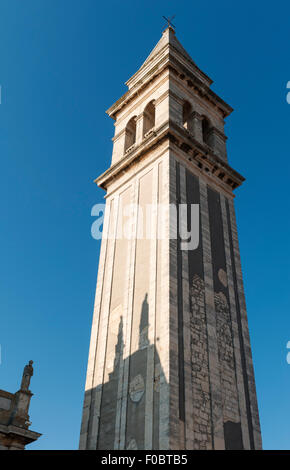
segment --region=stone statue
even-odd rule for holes
[[[30,381],[32,376],[33,376],[33,365],[32,367],[33,362],[31,359],[29,362],[24,368],[21,385],[21,390],[29,390]]]

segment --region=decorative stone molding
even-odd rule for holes
[[[178,74],[179,78],[183,80],[187,85],[189,87],[195,90],[202,98],[206,100],[219,110],[224,117],[228,116],[233,110],[230,106],[226,103],[198,78],[174,57],[169,54],[164,65],[155,70],[151,70],[151,74],[148,74],[147,78],[144,82],[140,82],[140,84],[132,89],[127,91],[118,101],[107,110],[107,114],[114,119],[116,119],[116,115],[120,110],[137,96],[142,91],[165,70],[175,70],[175,75]]]
[[[110,183],[121,173],[133,165],[142,158],[146,158],[147,153],[163,141],[168,141],[168,145],[173,144],[180,148],[187,156],[188,161],[195,165],[203,172],[215,180],[218,184],[222,184],[225,190],[229,192],[241,185],[245,178],[234,170],[207,145],[198,141],[182,127],[177,124],[173,121],[167,121],[152,132],[152,134],[145,139],[138,145],[133,146],[128,149],[123,158],[113,165],[104,173],[94,181],[101,187],[106,189]]]

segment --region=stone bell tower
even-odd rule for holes
[[[261,449],[261,437],[234,208],[234,191],[245,179],[228,164],[224,120],[233,109],[211,90],[212,80],[200,70],[176,38],[173,28],[169,26],[143,65],[127,82],[128,90],[107,112],[116,121],[111,167],[95,181],[107,192],[104,231],[100,255],[80,441],[80,449]],[[183,249],[180,228],[189,228],[190,224],[198,224],[199,242],[189,249]],[[170,209],[186,203],[188,210],[186,219]],[[190,222],[191,207],[195,203],[200,215]],[[150,236],[141,231],[150,222]],[[121,231],[125,225],[127,229],[127,236]]]

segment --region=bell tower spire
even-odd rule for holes
[[[212,81],[196,64],[177,39],[170,20],[159,41],[140,68],[126,83],[128,91],[106,111],[115,123],[111,166],[95,182],[106,191],[106,210],[103,233],[110,232],[110,237],[103,236],[94,311],[80,442],[80,449],[261,449],[261,437],[234,208],[234,190],[244,182],[244,177],[231,167],[228,161],[224,121],[233,109],[211,89]]]

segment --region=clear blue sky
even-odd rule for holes
[[[199,66],[214,80],[213,89],[235,108],[226,126],[230,164],[248,178],[243,187],[235,191],[241,251],[262,429],[264,448],[290,448],[290,367],[286,361],[286,342],[290,340],[289,287],[289,144],[290,106],[286,101],[286,84],[290,80],[289,37],[290,6],[287,2],[219,1],[119,1],[99,2],[95,0],[2,0],[0,6],[0,83],[3,91],[0,109],[0,147],[1,169],[0,201],[1,221],[0,244],[0,339],[2,355],[0,388],[13,392],[18,389],[23,367],[28,360],[35,360],[35,374],[30,385],[34,394],[31,407],[32,429],[44,434],[30,449],[75,449],[78,441],[100,243],[92,239],[90,234],[92,205],[102,201],[103,193],[92,181],[109,166],[112,147],[113,123],[104,111],[127,90],[123,84],[138,68],[159,39],[164,25],[162,15],[176,15],[177,36]]]

